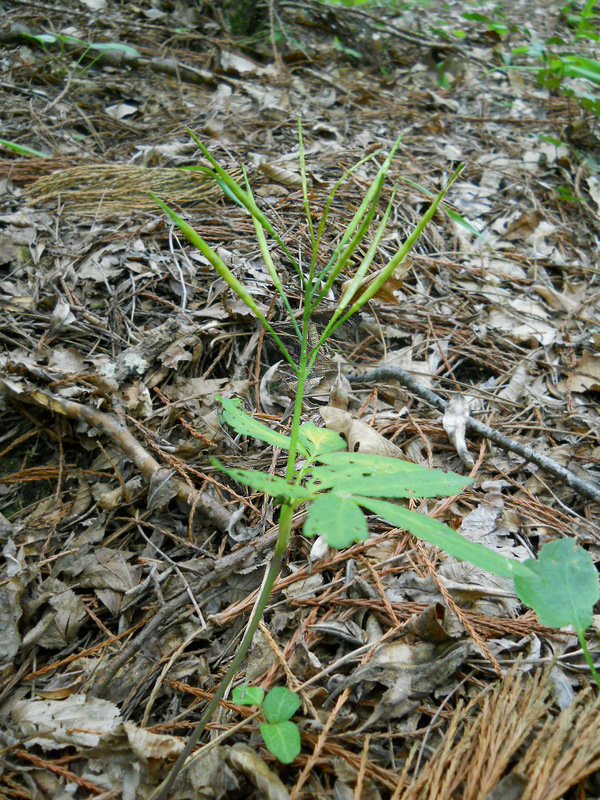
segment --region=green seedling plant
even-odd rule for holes
[[[395,200],[395,187],[384,210],[378,210],[382,189],[400,138],[383,161],[372,184],[326,264],[320,264],[319,254],[329,212],[339,184],[368,159],[358,162],[333,186],[318,225],[313,219],[309,202],[302,133],[299,123],[299,156],[303,194],[303,205],[312,247],[308,267],[303,270],[277,231],[257,205],[247,179],[243,188],[227,174],[193,133],[188,131],[210,164],[210,171],[226,194],[250,213],[263,260],[299,342],[299,357],[295,361],[249,291],[201,236],[186,221],[154,195],[154,200],[272,335],[297,382],[289,435],[276,431],[246,413],[240,399],[220,398],[223,421],[237,433],[260,440],[288,453],[284,476],[212,463],[234,480],[273,499],[280,508],[277,541],[240,646],[173,769],[149,800],[165,800],[175,779],[235,677],[258,628],[292,534],[292,517],[299,506],[306,505],[305,536],[323,535],[329,547],[343,548],[368,538],[368,525],[365,512],[382,518],[458,558],[499,575],[513,579],[518,596],[538,612],[543,623],[554,626],[574,625],[595,678],[599,682],[582,635],[591,623],[591,609],[599,597],[598,576],[589,555],[566,540],[544,546],[540,559],[521,563],[464,538],[444,524],[393,501],[456,495],[472,482],[471,478],[391,458],[347,451],[345,441],[335,432],[301,420],[305,385],[320,348],[340,325],[366,305],[377,293],[408,254],[462,168],[461,164],[435,198],[409,237],[365,289],[364,281],[377,253]],[[360,262],[341,293],[337,305],[316,344],[310,335],[311,317],[344,272],[360,257]],[[302,299],[299,314],[294,313],[271,255],[267,234],[279,245],[295,269]],[[289,720],[270,717],[262,704],[268,725],[278,725]],[[267,727],[266,744],[271,745],[276,737]],[[256,700],[254,687],[240,688]]]
[[[288,764],[292,762],[301,751],[301,742],[299,729],[290,719],[299,708],[301,703],[297,694],[284,687],[274,687],[265,696],[265,691],[261,687],[249,686],[242,686],[233,688],[232,700],[239,705],[259,706],[266,721],[259,724],[259,729],[266,747],[281,763]]]

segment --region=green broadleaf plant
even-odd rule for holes
[[[560,550],[560,564],[544,556],[538,561],[521,563],[468,540],[440,522],[385,499],[418,498],[456,495],[472,482],[470,478],[390,458],[347,452],[345,441],[336,433],[301,421],[305,384],[320,348],[339,326],[371,300],[403,261],[462,169],[461,164],[435,198],[409,237],[359,296],[356,289],[370,270],[394,202],[395,190],[382,213],[379,208],[380,195],[400,138],[380,166],[372,185],[325,266],[318,258],[330,208],[339,184],[367,158],[352,168],[332,187],[320,223],[314,225],[309,204],[302,131],[299,123],[299,157],[302,180],[303,204],[312,245],[308,269],[300,265],[255,201],[248,183],[244,190],[223,169],[192,132],[188,131],[210,164],[210,171],[229,197],[248,212],[253,220],[261,253],[273,283],[298,338],[300,354],[295,362],[248,290],[199,234],[154,194],[155,201],[269,331],[295,374],[297,382],[290,436],[278,433],[243,411],[240,400],[220,398],[224,421],[240,434],[259,439],[288,453],[284,477],[215,464],[227,475],[254,490],[269,495],[280,505],[278,536],[267,572],[241,643],[227,671],[167,779],[148,800],[166,800],[169,790],[239,669],[264,612],[291,535],[293,513],[300,504],[309,504],[303,532],[308,536],[323,535],[330,547],[343,548],[368,537],[368,526],[364,511],[374,514],[462,560],[514,580],[518,597],[549,619],[547,624],[574,625],[590,664],[583,634],[590,621],[590,608],[599,597],[598,576],[588,554],[569,545]],[[356,256],[361,243],[362,260],[342,294],[316,346],[309,344],[310,317]],[[261,729],[267,747],[286,763],[293,759],[284,744],[292,740],[299,748],[299,736],[288,716],[280,717],[271,707],[275,700],[267,702],[266,720]],[[302,297],[301,316],[295,316],[269,251],[267,234],[281,247],[295,270]],[[586,586],[585,594],[557,592],[557,581],[572,571]],[[262,703],[262,695],[253,687],[242,687],[252,705]],[[546,615],[548,594],[554,596],[561,615]],[[369,245],[365,244],[372,225],[377,226]]]
[[[262,688],[251,686],[235,687],[232,693],[232,700],[239,705],[259,705],[265,718],[266,722],[260,724],[259,728],[267,749],[281,762],[285,764],[291,763],[301,751],[300,734],[298,728],[290,719],[300,707],[301,703],[298,695],[284,687],[275,687],[266,694]]]

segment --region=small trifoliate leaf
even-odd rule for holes
[[[600,595],[599,577],[590,555],[580,547],[575,547],[573,541],[566,539],[546,543],[541,549],[538,560],[530,559],[523,562],[531,571],[531,576],[515,576],[514,581],[516,593],[520,600],[535,611],[542,625],[559,628],[571,624],[579,633],[585,631],[593,622],[592,610]]]
[[[368,526],[363,513],[351,495],[343,495],[337,492],[326,493],[318,496],[313,502],[309,508],[303,531],[307,537],[324,536],[328,545],[338,549],[342,549],[357,541],[365,541],[368,537]]]
[[[275,498],[282,497],[286,501],[303,502],[311,499],[315,494],[305,487],[288,483],[285,478],[256,471],[224,467],[216,458],[211,458],[211,463],[221,471],[244,485]]]
[[[333,488],[337,491],[376,497],[413,497],[417,498],[443,496],[448,496],[460,493],[465,486],[474,482],[471,478],[448,472],[432,469],[401,460],[362,453],[333,452],[324,454],[317,459],[325,465],[312,468],[312,478],[306,485],[314,491]]]
[[[285,721],[275,724],[264,723],[260,724],[260,732],[267,748],[281,763],[288,764],[292,762],[301,752],[301,744],[299,731],[295,724],[289,721]]]
[[[346,443],[339,434],[326,428],[318,428],[312,422],[307,422],[300,426],[299,433],[299,440],[304,446],[308,455],[312,458],[316,458],[321,455],[326,453],[335,451],[346,450]]]
[[[285,450],[289,450],[291,442],[289,437],[275,431],[247,414],[242,407],[242,401],[238,398],[229,399],[217,396],[217,399],[221,402],[223,409],[223,419],[238,433],[256,438],[267,443]]]
[[[262,705],[262,709],[268,722],[274,724],[283,722],[290,719],[299,708],[301,704],[299,696],[285,687],[273,687],[266,696]]]
[[[252,686],[238,686],[233,689],[232,694],[232,698],[233,702],[239,705],[260,705],[264,699],[265,693],[264,689],[262,687]]]

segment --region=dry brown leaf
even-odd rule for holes
[[[396,458],[404,458],[404,455],[400,449],[364,422],[354,419],[350,413],[341,409],[327,406],[320,409],[320,413],[325,423],[326,427],[339,433],[345,438],[350,452],[359,452]]]

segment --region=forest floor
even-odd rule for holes
[[[284,456],[255,440],[237,436],[220,420],[217,396],[238,397],[262,421],[285,432],[293,389],[277,371],[278,353],[246,308],[152,202],[150,189],[193,225],[246,285],[287,342],[290,334],[256,243],[252,221],[204,171],[182,169],[204,163],[185,128],[190,127],[226,170],[239,177],[245,167],[255,197],[292,252],[311,260],[299,173],[297,116],[301,116],[312,210],[318,218],[336,181],[358,160],[374,155],[340,186],[329,215],[322,255],[329,256],[398,135],[403,136],[380,200],[382,213],[397,183],[393,212],[373,270],[391,258],[460,161],[467,165],[411,254],[364,312],[335,335],[305,403],[305,419],[320,425],[336,374],[398,366],[454,405],[460,422],[469,414],[593,486],[600,482],[600,281],[600,134],[596,118],[566,94],[538,84],[532,60],[514,49],[539,45],[560,34],[568,51],[593,58],[594,42],[576,35],[555,3],[476,6],[480,19],[465,19],[463,3],[400,6],[394,15],[276,0],[261,34],[232,37],[212,3],[0,1],[0,341],[0,534],[5,561],[0,579],[0,792],[2,798],[145,798],[164,778],[240,641],[274,541],[278,509],[214,470],[211,455],[230,465],[282,470]],[[238,681],[299,691],[302,752],[290,765],[282,765],[264,748],[252,710],[226,700],[202,740],[203,751],[180,778],[172,798],[310,798],[411,800],[600,797],[600,709],[590,673],[573,630],[547,628],[516,599],[511,583],[460,562],[374,517],[369,539],[345,550],[312,552],[298,513],[284,569]],[[410,461],[474,476],[475,482],[459,497],[411,504],[465,535],[519,559],[535,557],[544,543],[566,537],[600,559],[600,531],[594,502],[572,483],[476,434],[449,436],[439,412],[397,379],[353,383],[344,428],[352,449],[393,442]],[[299,298],[285,258],[273,255],[294,304]],[[586,633],[593,659],[600,659],[600,621]]]

